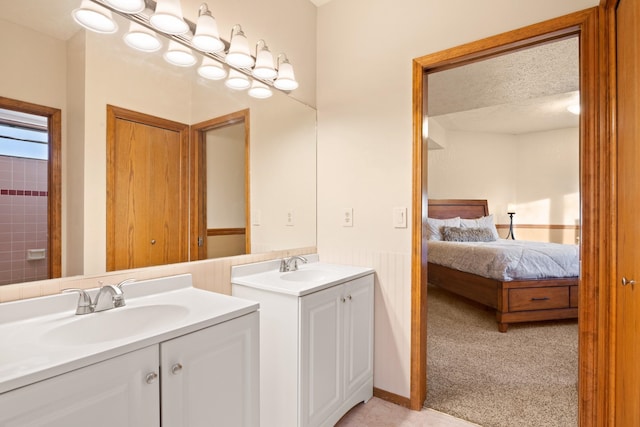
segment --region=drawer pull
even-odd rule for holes
[[[531,298],[531,301],[546,301],[550,299],[549,297],[535,297]]]

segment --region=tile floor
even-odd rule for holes
[[[374,397],[365,404],[359,404],[348,412],[336,425],[336,427],[419,427],[425,426],[432,427],[478,427],[477,424],[471,423],[431,409],[424,409],[421,411],[413,411],[378,398]]]

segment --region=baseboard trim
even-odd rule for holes
[[[402,396],[374,387],[373,390],[373,395],[379,398],[401,406],[411,409],[411,402],[409,398]]]

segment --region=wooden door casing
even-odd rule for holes
[[[637,215],[640,210],[640,192],[638,191],[640,154],[640,85],[638,78],[640,71],[640,45],[638,41],[640,14],[640,0],[620,0],[615,9],[615,66],[617,173],[617,280],[614,284],[615,304],[615,345],[614,349],[615,369],[615,385],[614,426],[640,426],[640,369],[637,362],[640,358],[640,345],[639,336],[640,326],[640,269],[637,261],[640,257],[640,251],[636,245],[640,236],[640,223],[637,219]],[[628,280],[637,280],[639,284],[629,285],[622,285],[622,277]]]
[[[187,261],[188,257],[188,125],[170,121],[108,105],[107,110],[107,271]]]

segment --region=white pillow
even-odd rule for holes
[[[460,228],[489,228],[497,241],[500,237],[495,226],[493,214],[475,219],[460,219]]]
[[[426,228],[427,236],[428,240],[435,240],[439,241],[443,240],[442,233],[442,227],[446,226],[451,227],[461,227],[460,221],[461,221],[460,217],[454,217],[456,218],[443,219],[427,218]]]

